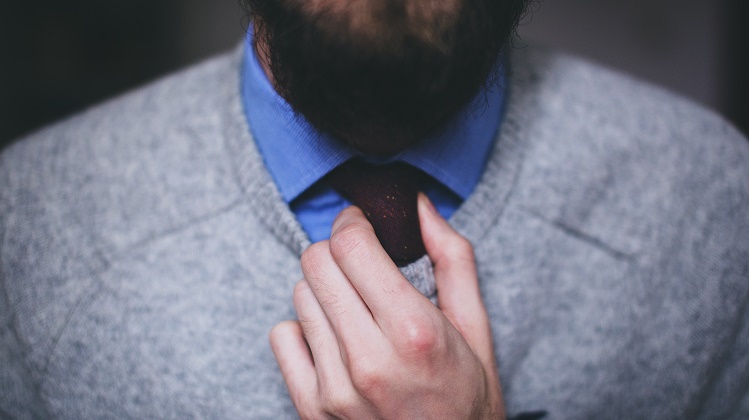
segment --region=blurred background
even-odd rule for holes
[[[0,148],[17,137],[180,68],[236,46],[242,37],[247,23],[237,0],[133,0],[113,2],[94,0],[36,0],[32,2],[4,1],[0,6]],[[745,132],[749,132],[749,24],[749,2],[742,0],[543,0],[535,2],[519,28],[520,45],[538,43],[573,53],[666,87],[719,112]]]

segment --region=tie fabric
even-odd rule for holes
[[[397,266],[403,267],[424,256],[426,252],[421,235],[417,205],[417,194],[427,176],[420,170],[406,163],[398,162],[382,165],[370,164],[358,158],[353,158],[338,167],[326,176],[327,183],[353,204],[360,208],[372,225],[380,243]]]

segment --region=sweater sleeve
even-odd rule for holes
[[[699,405],[698,418],[748,419],[749,413],[749,141],[735,130],[730,130],[725,152],[720,155],[722,163],[719,167],[717,180],[722,181],[723,187],[711,193],[704,192],[703,201],[709,202],[717,217],[704,228],[716,239],[703,245],[716,247],[720,252],[713,255],[712,261],[702,261],[703,264],[712,264],[717,267],[718,281],[723,294],[733,297],[722,302],[706,302],[704,311],[724,311],[728,314],[721,325],[715,326],[725,329],[727,339],[716,346],[723,351],[718,353],[707,378],[705,398]],[[726,302],[736,302],[735,306]]]
[[[14,278],[13,269],[8,262],[7,247],[10,238],[7,237],[7,227],[12,218],[12,189],[10,183],[10,175],[4,162],[6,156],[0,154],[0,418],[26,419],[31,418],[49,418],[39,395],[38,388],[34,381],[25,360],[25,347],[22,337],[18,334],[16,317],[7,290],[7,282],[19,280]]]
[[[14,319],[6,297],[7,295],[3,289],[2,303],[0,305],[0,316],[2,323],[0,330],[0,418],[49,418],[44,412],[44,406],[41,402],[35,385],[24,362],[23,346],[13,327]]]
[[[742,314],[735,326],[733,343],[720,366],[716,370],[711,391],[701,408],[699,418],[709,419],[714,418],[737,419],[749,419],[749,306],[746,298]],[[745,275],[745,281],[749,282],[749,275]]]

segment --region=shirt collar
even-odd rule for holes
[[[256,144],[284,200],[289,203],[333,169],[350,158],[362,155],[358,151],[317,130],[303,117],[295,112],[291,107],[275,90],[266,76],[255,54],[250,29],[246,42],[242,76],[242,93],[245,113]],[[500,67],[498,84],[488,89],[482,89],[468,106],[449,121],[440,132],[386,160],[400,160],[416,166],[443,184],[463,199],[469,196],[479,179],[500,124],[504,106],[504,73]]]

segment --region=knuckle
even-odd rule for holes
[[[314,339],[320,335],[321,327],[319,321],[313,319],[309,317],[303,316],[299,316],[299,324],[301,328],[303,336],[308,342],[312,339]]]
[[[334,259],[338,260],[346,257],[347,255],[358,252],[369,245],[374,234],[372,227],[368,223],[356,221],[358,222],[352,222],[337,230],[332,236],[330,240],[330,251]]]
[[[370,399],[375,396],[380,394],[385,385],[385,374],[386,370],[382,368],[381,363],[376,362],[373,358],[367,357],[360,357],[351,361],[349,368],[352,384],[361,394],[369,397]]]
[[[434,354],[440,349],[441,345],[439,330],[429,320],[421,318],[414,317],[400,324],[399,336],[399,349],[403,355],[415,357],[422,360],[428,358]]]
[[[328,390],[324,398],[325,403],[324,404],[326,412],[342,417],[348,417],[348,415],[357,402],[357,396],[354,390],[346,386]]]
[[[458,235],[456,238],[448,243],[449,254],[452,255],[461,260],[468,261],[474,261],[474,250],[472,245],[469,240],[463,237]]]
[[[322,410],[318,409],[314,406],[303,406],[302,407],[300,403],[297,407],[297,409],[300,419],[305,420],[322,420],[326,417],[322,414]]]
[[[313,244],[303,251],[300,259],[302,268],[305,274],[314,276],[314,274],[322,270],[322,267],[327,256],[330,252],[329,246],[327,241],[322,241]]]
[[[297,389],[291,396],[292,401],[293,401],[299,417],[304,420],[320,420],[325,418],[323,411],[320,406],[319,399],[316,397],[318,392],[311,392],[307,389]]]

